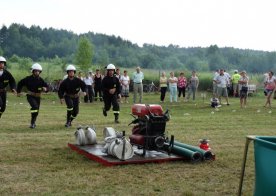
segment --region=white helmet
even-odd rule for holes
[[[0,62],[5,62],[6,64],[6,59],[2,56],[0,56]]]
[[[70,64],[70,66],[69,64],[66,69],[67,73],[69,71],[76,71],[76,70],[75,66]]]
[[[106,68],[108,70],[115,70],[116,69],[114,65],[113,64],[109,64]]]
[[[33,70],[31,71],[37,70],[41,72],[42,70],[42,66],[40,64],[36,63],[34,64],[33,64],[31,68]]]

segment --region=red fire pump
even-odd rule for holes
[[[167,146],[172,146],[174,140],[172,135],[169,143],[168,137],[165,134],[166,121],[169,121],[170,117],[168,110],[164,113],[162,108],[160,105],[152,104],[148,105],[144,104],[134,104],[132,107],[132,115],[135,119],[128,125],[134,124],[132,131],[132,135],[130,135],[130,143],[139,147],[137,148],[143,149],[143,154],[144,156],[147,150],[159,150],[163,149]]]

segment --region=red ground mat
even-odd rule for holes
[[[102,152],[104,146],[103,144],[89,145],[81,146],[74,144],[72,144],[68,143],[68,145],[72,150],[76,151],[81,154],[85,155],[86,157],[90,159],[98,162],[106,166],[122,165],[129,164],[134,164],[155,163],[159,163],[171,161],[186,160],[188,160],[184,157],[181,157],[177,155],[173,154],[167,155],[169,154],[165,152],[151,151],[147,151],[145,156],[142,156],[134,154],[134,156],[130,159],[123,161],[120,160],[112,156]],[[143,150],[137,149],[135,149],[134,152],[141,154]]]

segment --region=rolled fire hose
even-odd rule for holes
[[[92,145],[97,143],[96,138],[96,134],[95,130],[90,127],[87,126],[85,132],[86,139],[87,143],[85,144],[89,144]]]
[[[80,127],[78,127],[76,133],[75,131],[76,144],[78,145],[82,145],[80,146],[86,145],[87,142],[86,139],[84,130]]]
[[[176,146],[188,149],[192,151],[199,152],[205,160],[211,160],[213,157],[211,151],[206,151],[198,147],[182,143],[178,142],[179,141],[174,141],[174,146]]]
[[[114,129],[111,127],[105,127],[103,131],[103,135],[104,139],[108,137],[116,137],[116,133]]]
[[[200,161],[202,159],[202,155],[198,152],[190,150],[186,148],[183,148],[175,145],[171,148],[171,152],[177,155],[185,157],[190,159],[191,161],[196,162]]]
[[[132,146],[129,141],[128,141],[124,138],[115,138],[111,143],[108,148],[108,154],[112,155],[121,160],[126,160],[132,158],[134,154],[134,151]],[[124,150],[124,154],[123,152]]]

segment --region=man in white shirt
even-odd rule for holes
[[[137,93],[139,93],[139,103],[142,103],[143,90],[143,86],[142,82],[144,78],[144,76],[143,72],[141,72],[139,65],[136,69],[136,72],[134,72],[132,77],[133,81],[133,90],[134,92],[133,103],[137,103],[136,102]]]
[[[83,80],[86,86],[86,96],[84,96],[84,102],[87,103],[89,101],[91,104],[93,101],[93,84],[94,82],[92,78],[89,73],[84,78]]]
[[[222,69],[220,69],[220,74],[215,77],[213,81],[216,82],[217,86],[217,92],[220,104],[221,102],[221,96],[225,97],[226,99],[227,105],[230,105],[228,100],[228,96],[227,87],[229,84],[229,80],[228,75],[227,77],[224,73],[224,70]]]

